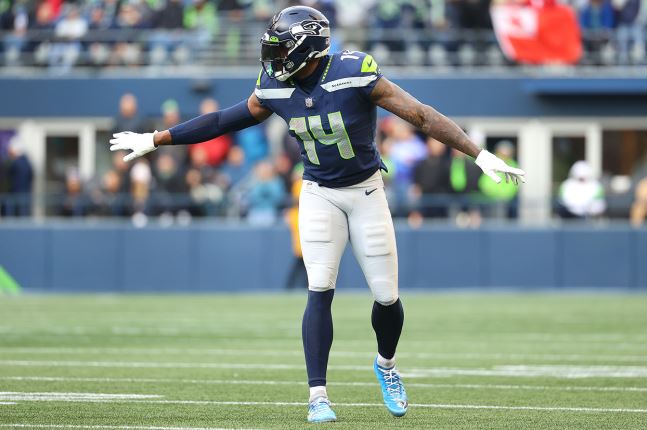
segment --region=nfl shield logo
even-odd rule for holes
[[[307,108],[311,108],[313,105],[313,98],[309,97],[305,98],[305,105]]]

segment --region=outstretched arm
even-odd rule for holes
[[[141,134],[129,132],[116,133],[110,141],[111,145],[110,151],[127,150],[133,151],[124,157],[125,162],[154,151],[159,145],[180,145],[198,143],[206,141],[227,133],[240,130],[257,124],[270,116],[272,112],[260,104],[256,96],[252,94],[248,99],[224,110],[200,116],[161,132],[147,133]]]
[[[524,171],[507,165],[504,161],[475,145],[458,125],[432,107],[422,103],[401,88],[384,77],[382,77],[375,86],[370,95],[371,100],[377,105],[387,110],[410,123],[427,135],[472,157],[476,158],[475,162],[485,173],[498,183],[502,179],[494,172],[501,172],[506,174],[506,180],[512,179],[516,182],[520,180],[525,182]]]

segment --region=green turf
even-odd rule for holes
[[[306,294],[283,295],[149,296],[0,296],[0,398],[0,413],[0,428],[28,428],[39,425],[76,426],[115,426],[285,429],[314,428],[305,423],[307,392],[300,337],[300,321]],[[334,302],[335,335],[329,373],[329,392],[339,419],[338,423],[315,426],[342,429],[419,428],[430,429],[647,429],[647,295],[539,294],[403,294],[406,318],[398,359],[413,404],[405,418],[395,419],[380,404],[380,393],[371,368],[375,345],[370,323],[371,299],[368,294],[338,294]],[[107,399],[59,393],[98,393],[160,396],[152,398]],[[216,402],[284,402],[298,405],[220,404]],[[540,409],[505,409],[512,407],[535,407]],[[496,406],[504,409],[486,409],[481,406]],[[47,397],[28,393],[50,393]],[[352,403],[369,403],[364,408]]]

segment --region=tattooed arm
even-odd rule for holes
[[[475,163],[489,176],[498,183],[502,180],[495,172],[505,173],[507,181],[511,179],[515,182],[519,180],[525,182],[523,170],[510,167],[497,157],[475,145],[458,125],[448,118],[431,107],[420,102],[397,85],[382,77],[376,84],[371,93],[370,98],[372,102],[412,124],[427,135],[470,156],[476,158]]]
[[[463,130],[451,120],[431,107],[422,103],[401,88],[384,77],[382,77],[377,83],[370,95],[371,100],[376,104],[410,123],[427,135],[466,154],[476,158],[481,150],[469,138]]]

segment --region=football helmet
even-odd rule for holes
[[[306,66],[312,59],[324,57],[330,50],[330,32],[329,21],[322,13],[312,8],[304,6],[294,6],[282,10],[272,18],[271,22],[261,40],[261,62],[265,71],[269,77],[284,81]]]

